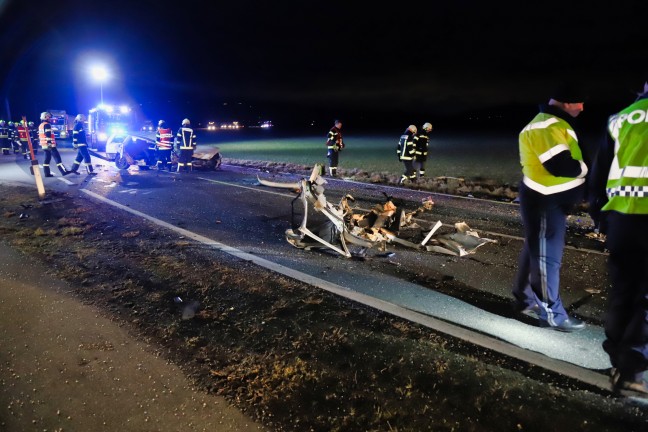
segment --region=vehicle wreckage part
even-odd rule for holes
[[[425,246],[435,232],[442,226],[442,222],[439,220],[433,227],[421,243],[421,246]]]
[[[301,186],[300,182],[292,183],[286,183],[274,182],[262,179],[257,175],[257,178],[260,184],[264,186],[286,189],[299,190]]]

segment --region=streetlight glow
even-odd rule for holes
[[[104,102],[103,99],[103,84],[109,77],[108,71],[105,67],[101,66],[95,66],[91,68],[91,74],[94,79],[100,83],[101,101],[101,106]]]

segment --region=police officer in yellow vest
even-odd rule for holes
[[[606,234],[606,246],[609,251],[608,268],[612,287],[609,293],[603,347],[608,354],[612,365],[612,391],[619,395],[648,398],[648,388],[646,372],[648,368],[648,76],[646,76],[643,89],[634,103],[609,118],[608,125],[609,140],[599,150],[592,172],[590,200],[590,211],[596,212],[601,209],[601,228]]]
[[[565,239],[567,212],[583,198],[585,178],[588,169],[584,162],[578,140],[570,121],[583,111],[583,96],[578,88],[564,83],[555,89],[547,105],[541,106],[540,112],[519,134],[519,147],[523,176],[519,189],[520,208],[525,232],[525,241],[519,259],[519,267],[512,291],[517,312],[538,317],[540,326],[566,332],[573,332],[584,328],[585,324],[577,318],[568,316],[559,294],[559,275]]]

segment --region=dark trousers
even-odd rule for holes
[[[3,154],[10,154],[11,148],[11,144],[9,138],[0,138],[0,146]]]
[[[43,163],[43,167],[46,175],[50,174],[50,163],[53,156],[58,168],[61,173],[66,173],[67,171],[62,162],[61,157],[56,147],[51,147],[49,148],[44,148],[45,154],[45,159]]]
[[[327,156],[329,163],[330,174],[335,175],[336,173],[339,161],[339,151],[335,151],[334,149],[328,149]]]
[[[180,149],[177,172],[182,170],[189,171],[192,167],[193,149]]]
[[[606,248],[610,251],[608,262],[609,275],[612,287],[609,293],[605,325],[606,339],[603,343],[603,348],[610,355],[611,364],[619,370],[624,378],[637,380],[636,375],[648,369],[648,215],[627,215],[610,211],[606,216],[607,226]]]
[[[77,150],[77,154],[74,162],[71,169],[72,171],[76,172],[80,166],[82,160],[86,165],[88,172],[92,172],[91,158],[88,150],[87,146],[83,145],[79,145]]]
[[[422,159],[417,159],[414,163],[414,167],[417,175],[422,178],[423,177],[425,177],[425,166],[426,160]]]
[[[401,183],[407,180],[415,180],[416,176],[414,168],[414,164],[413,160],[402,160],[402,161],[404,165],[404,173],[401,178]]]
[[[520,308],[529,307],[537,304],[540,308],[540,319],[550,326],[560,325],[568,316],[561,299],[559,291],[560,276],[559,276],[565,240],[566,228],[566,216],[570,206],[551,196],[545,196],[522,185],[520,185],[520,209],[524,227],[525,239],[523,247],[519,257],[518,270],[514,283],[512,293]]]
[[[171,157],[172,149],[162,149],[158,148],[157,153],[157,168],[160,170],[166,169],[171,170]]]

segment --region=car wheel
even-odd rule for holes
[[[123,170],[128,169],[130,165],[126,159],[123,155],[121,155],[117,157],[115,161],[115,164],[118,169]]]

